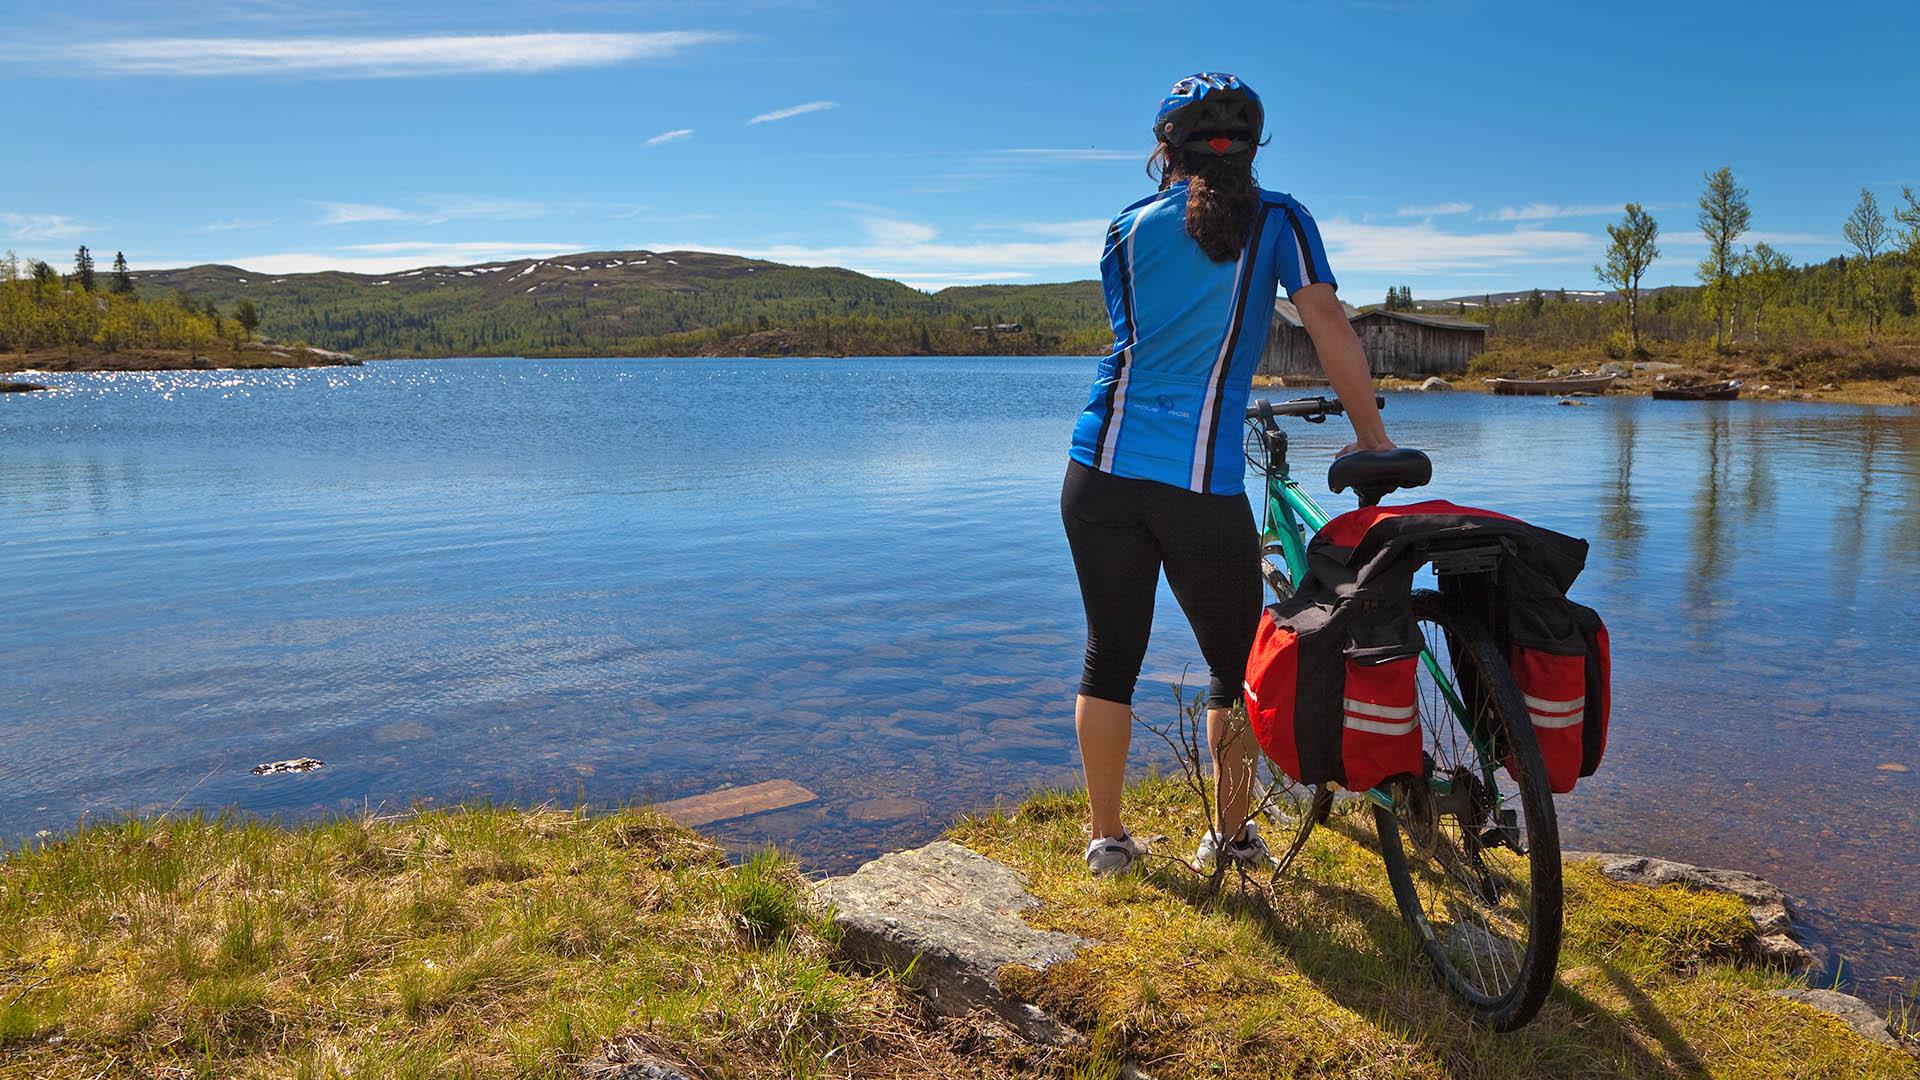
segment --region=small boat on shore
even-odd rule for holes
[[[1654,399],[1665,400],[1732,400],[1737,398],[1741,387],[1739,379],[1679,386],[1658,387],[1652,390],[1651,395]]]
[[[1495,395],[1563,396],[1581,394],[1604,394],[1620,376],[1612,374],[1577,374],[1563,377],[1539,379],[1490,378],[1483,380]]]

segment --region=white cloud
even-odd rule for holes
[[[409,212],[378,205],[340,202],[320,202],[325,212],[319,224],[353,224],[369,222],[393,222],[410,220]]]
[[[991,223],[975,226],[983,230],[1006,230],[1068,240],[1083,240],[1089,237],[1103,238],[1110,223],[1108,219],[1095,218],[1058,222],[1026,222],[1001,224]]]
[[[802,115],[837,108],[840,103],[830,100],[817,100],[772,111],[754,116],[747,121],[748,124],[759,124],[783,120]]]
[[[780,244],[744,247],[719,247],[704,243],[653,241],[640,246],[650,250],[703,250],[808,266],[837,266],[926,288],[994,281],[1017,281],[1040,276],[1036,271],[1069,269],[1068,277],[1095,277],[1103,242],[1104,222],[1087,231],[1084,222],[1034,223],[1024,226],[1025,237],[1001,241],[939,242],[934,227],[893,218],[868,215],[858,219],[868,234],[866,242],[828,245]]]
[[[1401,206],[1396,212],[1396,216],[1405,217],[1423,217],[1457,215],[1471,211],[1473,207],[1471,203],[1456,201],[1451,201],[1428,205],[1415,205]]]
[[[1763,242],[1774,246],[1791,245],[1822,248],[1838,248],[1844,246],[1844,240],[1838,236],[1814,233],[1759,230],[1748,230],[1738,238],[1738,244],[1749,245]],[[1694,228],[1672,233],[1662,232],[1657,242],[1663,247],[1705,247],[1706,238]]]
[[[1383,225],[1336,218],[1319,222],[1336,274],[1377,271],[1414,275],[1441,272],[1496,271],[1505,266],[1584,262],[1593,258],[1603,245],[1593,234],[1564,230],[1532,229],[1472,233],[1446,232],[1427,222],[1410,225]]]
[[[391,37],[213,38],[140,38],[91,42],[61,50],[62,56],[108,74],[200,76],[263,75],[270,74],[357,77],[387,77],[462,74],[522,74],[667,57],[693,47],[728,40],[730,35],[693,31],[641,33],[549,33]]]
[[[653,146],[682,141],[691,137],[694,131],[688,128],[666,131],[645,140],[646,145]]]
[[[1622,212],[1623,204],[1600,204],[1564,205],[1541,203],[1533,203],[1520,207],[1506,206],[1479,218],[1484,221],[1530,221],[1577,217],[1603,216]]]
[[[431,266],[461,265],[529,258],[550,258],[590,250],[588,245],[562,243],[476,242],[441,243],[417,241],[401,241],[344,246],[315,252],[285,252],[250,255],[214,260],[263,274],[291,274],[332,270],[366,274],[385,274]]]
[[[519,220],[542,216],[550,211],[544,203],[516,199],[480,196],[434,196],[427,199],[426,207],[410,210],[375,204],[323,201],[318,204],[325,210],[318,224],[331,225],[356,224],[374,222],[398,222],[431,225],[457,220]]]
[[[224,232],[250,230],[268,227],[276,223],[277,219],[271,218],[257,219],[233,218],[211,222],[200,228],[204,232]]]
[[[12,212],[0,212],[0,230],[9,240],[26,241],[60,240],[102,231],[102,226],[83,223],[65,215],[49,214],[28,214]]]
[[[884,245],[912,245],[929,243],[939,234],[934,226],[891,218],[866,216],[858,219],[863,229],[874,243]]]
[[[989,151],[994,154],[1019,157],[1066,161],[1123,161],[1144,162],[1148,155],[1146,151],[1136,150],[1120,150],[1089,148],[1001,148]]]

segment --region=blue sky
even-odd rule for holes
[[[1529,287],[1591,288],[1606,224],[1628,199],[1648,204],[1665,233],[1654,283],[1689,281],[1700,250],[1693,209],[1703,171],[1728,164],[1753,195],[1754,234],[1805,262],[1841,252],[1840,225],[1864,185],[1888,202],[1920,179],[1920,21],[1909,2],[1584,4],[1377,0],[1201,5],[1009,0],[981,4],[559,0],[542,4],[103,0],[85,5],[7,3],[0,13],[0,88],[11,155],[0,171],[0,246],[65,264],[81,242],[149,268],[220,260],[270,274],[335,267],[369,272],[595,249],[691,247],[857,269],[921,286],[1091,278],[1106,218],[1152,188],[1142,172],[1152,108],[1173,79],[1196,69],[1234,70],[1264,95],[1272,140],[1258,160],[1263,185],[1295,194],[1320,220],[1345,295],[1364,302],[1403,282],[1425,297]]]

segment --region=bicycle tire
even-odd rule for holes
[[[1498,724],[1493,734],[1507,754],[1507,771],[1525,815],[1527,939],[1511,986],[1485,988],[1479,950],[1485,947],[1489,967],[1498,975],[1503,945],[1486,914],[1479,914],[1479,928],[1459,920],[1438,932],[1425,907],[1401,833],[1409,827],[1408,843],[1418,847],[1407,819],[1424,816],[1412,809],[1420,791],[1433,791],[1424,777],[1418,790],[1403,780],[1393,787],[1395,810],[1374,804],[1377,837],[1395,900],[1440,983],[1464,1001],[1478,1019],[1498,1031],[1510,1031],[1531,1021],[1552,988],[1561,940],[1563,907],[1559,835],[1544,767],[1523,698],[1500,652],[1483,624],[1431,590],[1416,590],[1411,598],[1415,620],[1435,625],[1443,634],[1457,685],[1477,683],[1473,716]],[[1482,839],[1500,829],[1476,830],[1463,824],[1454,847],[1455,869],[1437,876],[1460,883],[1467,861],[1479,869],[1483,889],[1496,894],[1493,913],[1500,924],[1498,874],[1482,857],[1486,852],[1501,855],[1512,848]],[[1423,715],[1430,764],[1434,759],[1436,725],[1452,722],[1452,713],[1435,721]],[[1440,814],[1432,809],[1430,793],[1422,824],[1435,839],[1441,836]],[[1475,972],[1470,976],[1456,960],[1460,951],[1468,954]],[[1457,671],[1462,664],[1471,664],[1473,679]],[[1424,856],[1418,871],[1432,877]],[[1439,860],[1441,841],[1428,848]],[[1458,919],[1458,908],[1449,904],[1451,917]]]

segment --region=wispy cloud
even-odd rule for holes
[[[273,218],[254,219],[242,218],[233,218],[211,222],[201,227],[200,232],[226,232],[250,230],[268,227],[276,223],[277,219]]]
[[[759,124],[783,120],[798,116],[838,108],[839,102],[829,100],[816,100],[763,113],[748,119],[747,124]]]
[[[68,216],[53,214],[31,214],[12,212],[0,212],[0,233],[10,240],[21,241],[41,241],[60,240],[102,231],[102,226],[80,222]]]
[[[1103,237],[1109,224],[1108,219],[1095,218],[1058,222],[983,223],[974,227],[981,230],[998,231],[1003,230],[1068,240],[1083,240],[1089,237]]]
[[[376,204],[322,201],[323,214],[318,223],[325,225],[340,225],[387,222],[432,225],[458,220],[521,220],[543,216],[550,211],[546,204],[527,200],[481,196],[432,196],[422,208],[406,209]]]
[[[863,242],[823,245],[781,244],[747,247],[721,247],[699,242],[650,242],[641,246],[651,250],[697,249],[809,266],[836,266],[895,280],[923,289],[993,281],[1020,281],[1069,267],[1076,278],[1095,274],[1102,245],[1104,221],[1089,230],[1084,222],[1032,223],[1024,227],[1024,234],[1005,240],[963,242],[943,241],[936,227],[893,217],[862,215],[855,218],[867,236]]]
[[[1147,157],[1146,152],[1138,150],[1121,150],[1090,148],[998,148],[989,152],[1000,155],[1062,161],[1125,161],[1144,162]]]
[[[1776,246],[1785,245],[1822,248],[1838,248],[1844,245],[1843,237],[1836,235],[1802,232],[1789,232],[1762,230],[1749,230],[1739,236],[1739,244],[1765,243]],[[1670,233],[1663,230],[1659,238],[1659,243],[1663,248],[1705,246],[1707,242],[1704,236],[1694,228],[1684,228]]]
[[[1465,271],[1496,271],[1506,266],[1583,262],[1592,258],[1603,245],[1594,234],[1567,230],[1527,229],[1475,232],[1449,232],[1427,222],[1405,225],[1387,225],[1332,218],[1320,222],[1333,266],[1341,272],[1387,272],[1410,275]]]
[[[134,38],[89,42],[58,50],[58,55],[103,74],[196,76],[303,75],[346,77],[390,77],[465,74],[523,74],[664,58],[698,46],[729,40],[730,35],[700,31],[666,31],[646,33],[549,33],[392,37]]]
[[[1474,208],[1470,202],[1450,201],[1427,205],[1411,205],[1401,206],[1396,212],[1396,216],[1405,217],[1424,217],[1458,215],[1470,212]]]
[[[694,131],[691,127],[663,132],[645,140],[646,145],[655,146],[686,140],[693,135]]]
[[[417,268],[507,261],[526,258],[549,258],[588,250],[590,246],[576,243],[470,242],[393,241],[389,242],[348,245],[316,251],[280,252],[239,256],[217,260],[262,274],[291,274],[331,270],[367,274],[389,274]]]
[[[1543,220],[1610,215],[1621,212],[1624,204],[1597,204],[1565,205],[1542,203],[1531,203],[1521,207],[1506,206],[1481,216],[1480,220],[1510,222]]]

